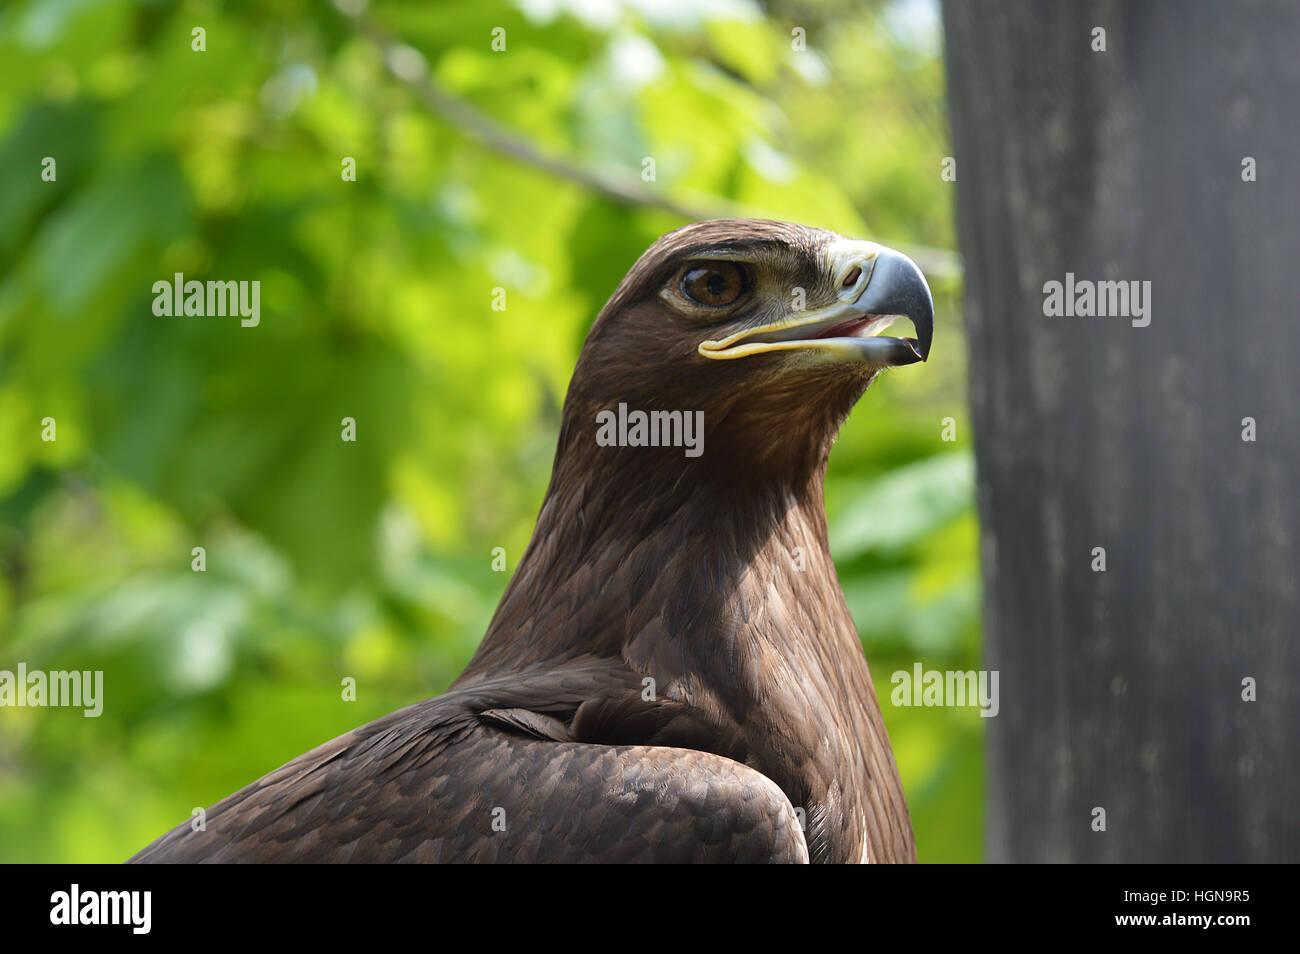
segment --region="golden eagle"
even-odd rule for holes
[[[566,399],[551,480],[531,541],[473,660],[446,693],[396,712],[324,744],[215,804],[201,832],[184,823],[135,855],[132,861],[373,862],[529,861],[534,862],[896,862],[916,860],[910,820],[872,682],[828,549],[822,484],[833,437],[855,403],[881,369],[925,360],[932,336],[933,305],[926,281],[911,259],[884,247],[793,224],[756,220],[718,220],[689,225],[663,236],[637,261],[599,314],[581,351]],[[915,339],[877,335],[898,315],[912,320]]]

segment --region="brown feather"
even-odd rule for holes
[[[820,252],[835,235],[784,223],[730,220],[689,226],[663,237],[635,264],[593,325],[568,392],[553,473],[533,538],[474,659],[447,694],[394,713],[308,753],[212,807],[206,833],[182,825],[134,857],[138,861],[860,861],[914,861],[915,851],[906,804],[866,664],[828,549],[823,494],[826,461],[836,430],[870,382],[872,374],[839,366],[790,369],[765,356],[712,363],[694,351],[706,330],[666,308],[658,291],[685,262],[704,254],[743,254],[768,280],[818,291],[832,278]],[[644,410],[704,411],[705,454],[691,459],[675,448],[597,446],[595,414],[620,402]],[[492,827],[496,809],[504,819],[504,832]]]

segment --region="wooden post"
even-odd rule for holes
[[[964,257],[986,608],[987,667],[1001,672],[1001,714],[989,721],[988,858],[994,861],[1297,861],[1300,853],[1300,225],[1300,4],[1195,2],[1043,3],[1030,0],[944,0],[960,243]],[[1084,283],[1094,283],[1092,309],[1124,310],[1123,291],[1150,293],[1117,317],[1050,316],[1049,281],[1062,283],[1062,310],[1088,310]]]

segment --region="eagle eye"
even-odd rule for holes
[[[688,268],[681,280],[681,290],[687,298],[699,304],[716,307],[730,304],[736,301],[746,289],[745,275],[739,266],[733,263],[719,261],[698,264]]]

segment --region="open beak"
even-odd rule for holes
[[[862,361],[884,366],[901,366],[926,360],[932,341],[934,312],[931,292],[918,266],[906,255],[873,243],[844,241],[835,242],[827,249],[839,287],[839,302],[819,309],[795,313],[776,323],[740,331],[722,339],[702,342],[697,349],[702,356],[713,359],[729,359],[777,351],[814,350],[842,360]],[[900,316],[911,320],[917,336],[897,338],[879,335]]]

